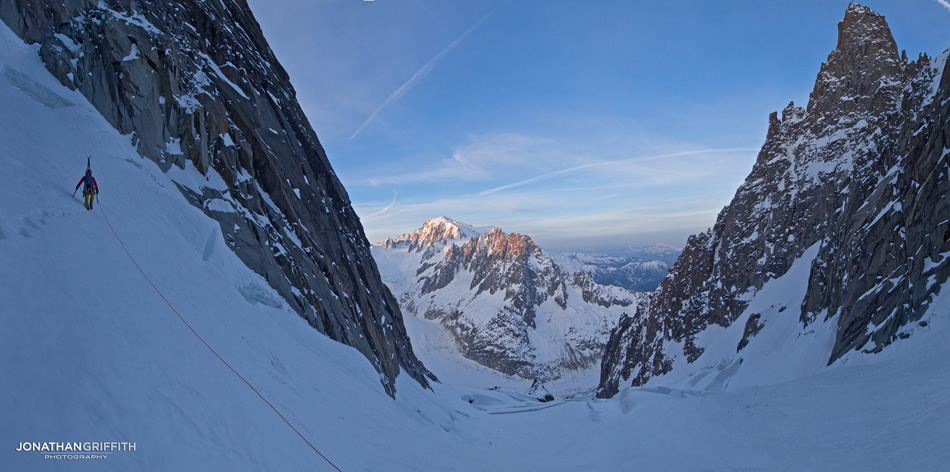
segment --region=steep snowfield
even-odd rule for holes
[[[945,438],[950,437],[949,295],[935,301],[926,326],[875,356],[855,356],[831,368],[811,365],[804,354],[787,361],[803,368],[788,376],[739,371],[732,383],[697,382],[658,378],[646,388],[624,390],[610,401],[587,396],[541,404],[515,392],[438,384],[429,392],[404,375],[397,380],[397,400],[387,397],[373,368],[362,355],[317,333],[283,303],[261,278],[244,267],[225,246],[217,224],[185,201],[172,181],[193,187],[217,185],[189,168],[162,174],[152,162],[138,157],[126,137],[113,130],[81,96],[60,86],[43,68],[34,49],[23,45],[0,23],[0,168],[5,173],[0,190],[0,443],[0,470],[307,471],[332,469],[189,331],[137,270],[106,223],[106,217],[142,269],[192,327],[342,471],[439,470],[942,470],[950,460]],[[21,442],[134,442],[137,449],[96,460],[46,459],[42,452],[16,452]],[[71,194],[89,154],[103,195],[101,205],[89,213]],[[783,340],[768,338],[769,328],[782,329],[781,313],[769,312],[766,327],[743,352],[763,352]],[[774,282],[794,285],[794,271]],[[462,378],[464,369],[442,377]]]
[[[727,328],[712,326],[697,336],[697,345],[706,349],[703,354],[689,367],[681,351],[675,351],[673,372],[656,380],[660,384],[698,390],[721,390],[783,382],[815,373],[825,366],[834,341],[837,324],[837,318],[803,327],[799,320],[800,307],[807,289],[810,266],[818,251],[818,243],[805,252],[782,277],[771,280],[756,294],[744,297],[751,300],[749,306],[737,320]],[[757,322],[762,328],[757,334],[749,338],[748,344],[737,353],[748,319],[754,314],[761,315]]]

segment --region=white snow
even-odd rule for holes
[[[101,11],[109,14],[116,18],[129,24],[137,26],[154,35],[160,35],[163,33],[153,25],[139,13],[130,14],[113,10],[109,6],[105,1],[100,0],[96,8]]]
[[[922,272],[925,273],[929,272],[933,269],[947,262],[950,256],[950,252],[942,254],[939,256],[941,260],[937,263],[931,256],[924,260],[924,267]]]
[[[199,51],[194,52],[204,59],[206,65],[213,71],[216,76],[232,88],[236,92],[245,99],[249,99],[248,95],[236,84],[227,77],[221,69],[214,61],[211,57],[204,53]],[[195,75],[202,74],[208,81],[210,84],[210,80],[201,72]]]
[[[208,210],[222,212],[229,212],[234,213],[236,211],[232,204],[226,200],[220,199],[211,199],[205,203],[205,206]]]
[[[933,79],[929,85],[929,93],[925,93],[924,97],[928,97],[924,103],[924,107],[932,102],[936,92],[942,79],[942,75],[947,61],[950,56],[950,49],[947,49],[942,53],[931,61],[930,68]]]
[[[873,226],[882,218],[889,213],[893,211],[898,212],[902,212],[902,204],[897,200],[892,200],[880,211],[868,226]]]
[[[81,49],[81,46],[73,41],[72,38],[61,33],[55,33],[53,36],[57,38],[73,55],[78,55]]]
[[[251,175],[247,173],[247,171],[242,167],[240,167],[237,176],[237,181],[240,182],[246,182],[252,179]]]
[[[170,179],[190,181],[189,185],[221,185],[220,177],[204,178],[191,167],[166,174],[136,154],[128,138],[115,131],[78,92],[69,91],[45,71],[35,49],[24,45],[0,23],[0,67],[23,75],[0,74],[0,111],[9,118],[0,129],[0,163],[8,177],[0,189],[0,421],[0,470],[62,471],[66,470],[237,471],[333,470],[263,402],[201,344],[143,278],[107,225],[106,216],[140,267],[195,330],[317,448],[344,471],[625,470],[943,470],[950,461],[950,397],[949,290],[933,301],[922,325],[907,328],[913,335],[872,356],[853,353],[831,368],[822,367],[807,349],[826,347],[829,325],[819,323],[800,333],[794,322],[808,256],[760,291],[752,302],[767,326],[741,354],[745,360],[734,374],[726,349],[738,342],[734,328],[703,337],[708,356],[727,363],[689,389],[686,375],[710,364],[677,370],[680,382],[661,378],[644,388],[627,388],[611,400],[597,400],[588,395],[541,404],[521,393],[528,387],[512,383],[492,391],[454,383],[475,371],[464,366],[438,365],[446,382],[426,391],[405,375],[398,377],[396,400],[385,395],[377,373],[361,353],[323,337],[289,309],[261,277],[245,267],[223,242],[218,224],[187,203]],[[16,452],[22,442],[134,441],[136,451],[116,452],[98,460],[46,459],[40,452]],[[101,191],[101,204],[89,212],[71,195],[89,154]],[[50,107],[49,101],[77,106]]]
[[[166,143],[165,153],[172,155],[182,155],[183,151],[181,148],[180,138],[170,138]]]
[[[123,58],[123,62],[138,59],[139,57],[140,52],[137,44],[133,43],[132,43],[130,51],[127,56]]]

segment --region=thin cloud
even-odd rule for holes
[[[949,10],[950,10],[950,1],[946,0],[937,0],[937,2]]]
[[[382,209],[372,214],[362,217],[363,220],[367,220],[382,215],[391,209],[396,204],[398,196],[398,192],[394,192],[393,199],[391,203]]]
[[[421,182],[436,181],[448,179],[458,179],[462,178],[469,179],[479,178],[485,176],[485,171],[462,159],[457,156],[453,156],[453,158],[441,161],[437,166],[429,170],[415,172],[402,174],[396,174],[378,177],[373,177],[366,179],[369,184],[375,187],[383,185],[398,185]]]
[[[432,199],[416,196],[401,200],[397,208],[392,204],[384,208],[376,205],[369,206],[370,215],[361,217],[364,222],[373,222],[374,237],[397,235],[435,215],[444,214],[474,224],[499,224],[513,218],[521,221],[531,214],[531,220],[549,219],[564,221],[568,214],[580,212],[589,216],[600,215],[598,219],[609,219],[612,212],[643,212],[646,207],[664,206],[664,193],[673,183],[663,176],[651,184],[649,194],[636,187],[635,182],[622,176],[633,172],[643,177],[667,170],[647,168],[637,169],[639,165],[672,158],[758,151],[758,148],[730,148],[726,149],[710,149],[659,154],[573,166],[478,192]],[[586,178],[568,187],[559,186],[538,191],[526,189],[530,184],[572,176],[575,172],[608,171],[591,180]],[[714,218],[717,211],[729,200],[735,187],[713,199],[716,203],[699,213],[708,219]],[[642,214],[627,215],[629,221],[641,223],[645,221],[688,219],[686,215],[670,214],[665,218],[650,218]],[[689,174],[707,175],[707,171],[679,162],[677,170],[668,170],[678,176]],[[711,191],[693,188],[685,194],[703,196],[698,199],[704,202],[710,199]],[[593,195],[616,194],[616,198],[606,200]],[[614,223],[615,230],[628,225]],[[685,192],[678,189],[677,195]],[[466,214],[471,221],[464,220]]]
[[[487,14],[461,35],[453,41],[424,65],[406,82],[382,102],[353,134],[350,139],[354,139],[381,111],[391,105],[398,100],[414,87],[418,82],[432,71],[444,57],[456,47],[468,35],[484,22],[494,11]]]
[[[700,154],[742,152],[751,152],[760,150],[755,148],[732,148],[728,149],[713,149],[681,152],[642,157],[595,163],[581,165],[539,175],[531,178],[485,190],[472,195],[474,197],[481,197],[502,191],[526,185],[555,177],[569,174],[584,170],[598,168],[607,168],[625,165],[631,163],[655,160],[676,157],[680,157]]]
[[[385,172],[381,175],[367,178],[367,182],[374,187],[385,185],[398,185],[422,182],[436,182],[448,179],[469,181],[482,180],[496,177],[501,173],[508,175],[517,170],[536,167],[539,162],[551,160],[552,150],[563,148],[563,143],[543,138],[530,137],[514,133],[503,133],[478,140],[454,149],[450,158],[442,159],[429,165],[423,165],[421,170],[403,173]]]

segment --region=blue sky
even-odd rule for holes
[[[412,230],[431,217],[445,216],[475,225],[493,225],[532,236],[544,249],[618,253],[625,248],[663,243],[683,245],[688,235],[708,229],[750,170],[765,137],[768,114],[792,101],[804,107],[820,65],[836,44],[837,26],[849,2],[845,0],[636,2],[632,1],[248,0],[270,44],[291,77],[300,102],[350,196],[371,243]],[[869,0],[865,3],[886,17],[899,46],[913,59],[922,51],[934,57],[950,46],[950,4],[945,0]]]

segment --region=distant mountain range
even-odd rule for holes
[[[580,271],[591,273],[595,282],[604,285],[611,285],[642,292],[654,291],[666,275],[670,266],[679,256],[681,249],[665,245],[659,245],[652,247],[635,249],[622,256],[613,256],[577,253],[549,253],[550,257],[563,269],[572,273]]]
[[[390,286],[404,311],[438,324],[453,337],[459,355],[506,374],[525,378],[556,379],[568,372],[597,369],[607,337],[623,313],[634,314],[644,294],[623,288],[596,283],[590,272],[567,270],[545,254],[528,236],[514,233],[508,234],[496,227],[475,227],[444,217],[429,219],[416,231],[374,245],[373,253],[385,282]],[[582,267],[594,267],[601,259],[591,258]]]

